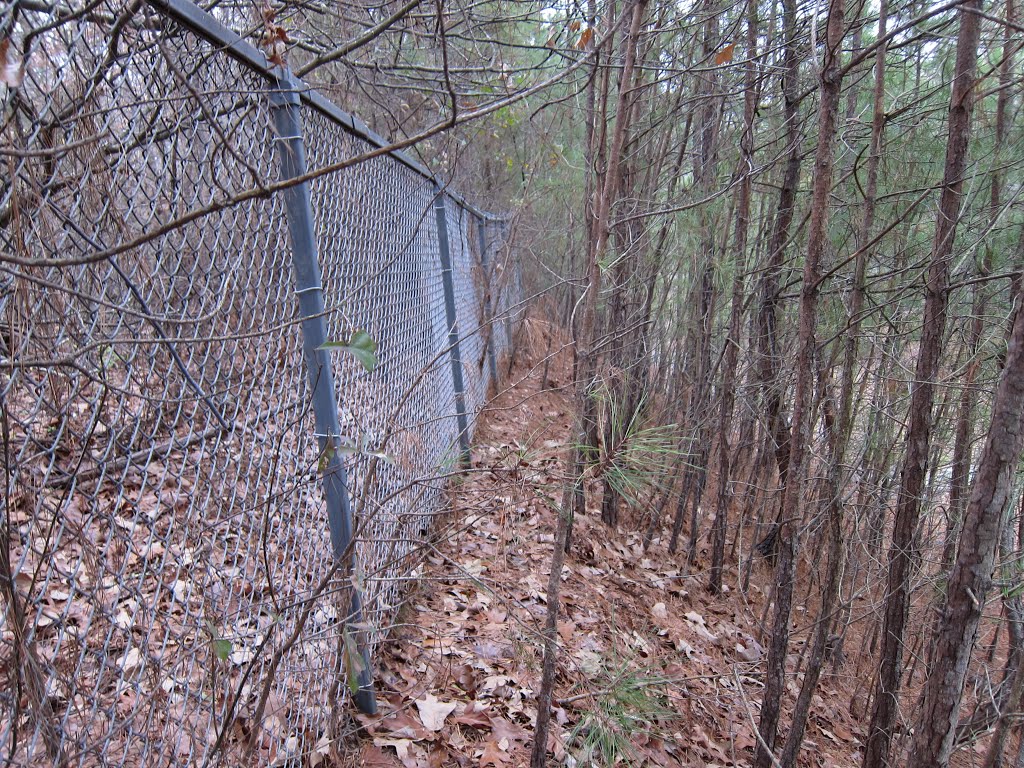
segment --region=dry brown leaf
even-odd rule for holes
[[[427,693],[424,698],[415,701],[423,726],[429,730],[435,732],[439,731],[443,728],[445,720],[457,706],[457,702],[447,702],[438,700],[433,694]]]
[[[493,738],[497,741],[505,739],[512,741],[527,741],[531,736],[524,728],[501,717],[493,717],[491,726]]]
[[[19,88],[23,82],[25,73],[25,62],[12,51],[10,38],[5,38],[0,43],[0,82],[12,88]]]
[[[510,758],[507,752],[502,750],[497,740],[492,739],[486,743],[480,759],[480,768],[487,768],[492,765],[495,768],[501,768]]]
[[[420,723],[403,710],[399,710],[380,721],[371,731],[383,733],[393,738],[419,740],[430,738],[431,733]]]
[[[572,620],[565,620],[563,621],[559,621],[557,625],[558,633],[565,644],[570,642],[574,634],[577,625]]]
[[[376,737],[373,740],[373,744],[378,747],[391,747],[395,749],[398,758],[406,768],[417,768],[418,760],[417,752],[422,752],[415,749],[414,741],[407,739],[388,739]]]
[[[491,718],[484,706],[477,702],[471,701],[466,706],[465,710],[454,718],[454,722],[471,727],[485,729],[491,728]]]
[[[667,753],[665,743],[663,739],[652,734],[646,733],[639,733],[635,738],[635,744],[639,751],[647,757],[650,761],[656,765],[667,767],[679,764]]]
[[[455,680],[462,689],[471,697],[475,697],[478,685],[475,673],[472,667],[467,664],[463,664],[453,670]]]
[[[832,729],[833,733],[840,739],[847,741],[855,741],[855,736],[846,726],[841,723],[834,723]]]
[[[396,768],[400,763],[393,756],[381,749],[381,745],[376,744],[365,744],[359,754],[359,765],[365,768]]]

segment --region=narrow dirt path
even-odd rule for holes
[[[359,759],[361,766],[465,766],[502,768],[528,765],[540,675],[541,628],[547,607],[545,591],[571,411],[563,388],[569,381],[568,361],[562,355],[551,362],[548,391],[540,391],[543,361],[521,361],[508,384],[483,413],[475,436],[472,469],[449,489],[452,507],[422,565],[421,574],[378,661],[381,717],[360,719],[365,737]],[[549,745],[554,765],[741,766],[751,762],[760,692],[761,651],[754,628],[765,599],[755,587],[745,599],[734,591],[712,600],[705,592],[703,573],[687,575],[659,541],[645,554],[638,533],[610,532],[593,510],[575,524],[575,541],[563,573],[560,636],[563,643],[556,694],[558,701]],[[857,728],[844,719],[849,700],[841,678],[824,679],[808,735],[806,765],[857,765]],[[532,339],[521,347],[544,350],[547,325],[530,318],[524,331]],[[797,620],[796,637],[806,637],[808,628]]]

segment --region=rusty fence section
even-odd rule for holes
[[[501,219],[476,209],[401,152],[378,152],[387,143],[195,6],[183,0],[100,0],[71,15],[44,3],[12,4],[0,13],[7,41],[0,170],[0,392],[4,494],[0,540],[0,759],[17,766],[317,765],[327,761],[344,726],[345,701],[373,710],[372,652],[387,632],[432,521],[444,508],[444,477],[456,470],[486,398],[506,364],[521,311],[522,276]],[[31,52],[21,69],[13,50]]]

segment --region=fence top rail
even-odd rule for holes
[[[374,131],[356,116],[342,109],[285,67],[272,63],[264,53],[190,0],[145,0],[149,5],[186,27],[195,34],[209,41],[246,66],[274,82],[289,83],[305,104],[319,111],[357,137],[380,149],[386,149],[391,143]],[[389,151],[389,155],[436,185],[452,200],[483,220],[504,221],[507,217],[485,211],[470,203],[461,195],[449,189],[447,183],[406,152],[397,149]]]

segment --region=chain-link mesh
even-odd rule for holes
[[[485,246],[489,261],[486,278],[489,289],[492,320],[487,329],[492,335],[495,354],[499,361],[505,362],[511,353],[514,333],[525,313],[521,263],[515,256],[506,235],[506,225],[502,222],[488,222],[485,227]],[[499,375],[503,367],[499,364]]]
[[[182,23],[141,3],[110,0],[58,24],[44,11],[24,11],[13,24],[15,42],[37,29],[22,86],[5,91],[0,209],[0,377],[5,477],[0,582],[0,753],[15,765],[294,764],[326,751],[347,686],[341,595],[353,580],[363,590],[372,645],[387,632],[414,550],[443,506],[442,475],[457,457],[457,432],[432,180],[388,155],[313,180],[312,197],[330,335],[341,340],[363,328],[378,342],[379,367],[368,373],[350,355],[335,354],[336,389],[356,519],[359,572],[329,579],[332,560],[297,307],[288,221],[280,195],[263,192],[280,177],[270,102],[273,74],[235,58]],[[489,385],[485,336],[493,331],[482,309],[486,283],[475,241],[478,214],[446,199],[468,410],[478,413]],[[302,109],[309,169],[329,166],[373,148],[318,108]],[[498,225],[489,221],[486,240],[494,269],[494,348],[506,356],[519,295],[506,277],[515,272]]]

